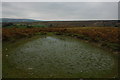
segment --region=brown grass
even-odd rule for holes
[[[43,35],[49,32],[51,32],[57,35],[65,35],[74,37],[85,40],[92,42],[99,43],[101,47],[103,47],[107,48],[112,51],[118,52],[120,51],[119,49],[120,45],[118,43],[120,42],[119,35],[120,29],[116,27],[77,27],[69,28],[71,27],[67,28],[62,28],[58,27],[60,28],[3,28],[2,31],[3,32],[2,35],[2,40],[5,41],[17,41],[22,38],[32,37],[33,36],[38,34],[39,35]]]
[[[96,41],[98,40],[105,41],[118,43],[120,41],[119,38],[119,34],[118,34],[120,31],[120,29],[119,28],[111,27],[79,27],[81,28],[75,27],[77,28],[3,28],[3,35],[2,37],[4,42],[5,39],[5,41],[12,38],[20,38],[34,35],[35,33],[42,32],[53,32],[66,33],[77,34],[81,36],[85,36],[91,38],[91,40],[95,40]]]

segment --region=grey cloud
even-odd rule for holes
[[[3,2],[2,9],[3,7],[3,17],[16,18],[29,18],[43,20],[52,20],[50,19],[57,20],[81,20],[88,19],[86,20],[97,19],[108,19],[106,20],[112,19],[116,19],[118,18],[117,14],[118,16],[118,6],[117,2]]]

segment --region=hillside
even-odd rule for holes
[[[2,23],[3,27],[12,27],[10,26],[15,27],[28,27],[26,26],[30,27],[28,26],[33,27],[120,27],[120,22],[117,20],[97,20],[83,21],[41,21],[29,19],[14,19],[2,18],[3,22]]]
[[[51,27],[116,27],[120,26],[120,22],[119,22],[116,20],[98,20],[92,21],[93,20],[89,21],[46,21],[32,22],[24,22],[18,23],[20,22],[14,24],[18,24],[27,25],[25,24],[33,26],[36,25],[45,25]]]
[[[27,19],[19,19],[7,18],[0,18],[0,22],[35,22],[39,20]]]

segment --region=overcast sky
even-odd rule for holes
[[[24,18],[40,20],[115,20],[113,19],[117,20],[118,18],[118,3],[116,2],[3,2],[2,5],[2,13],[3,13],[2,17],[5,18]]]

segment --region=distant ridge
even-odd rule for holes
[[[36,22],[40,20],[27,19],[20,19],[8,18],[0,18],[0,22]]]

